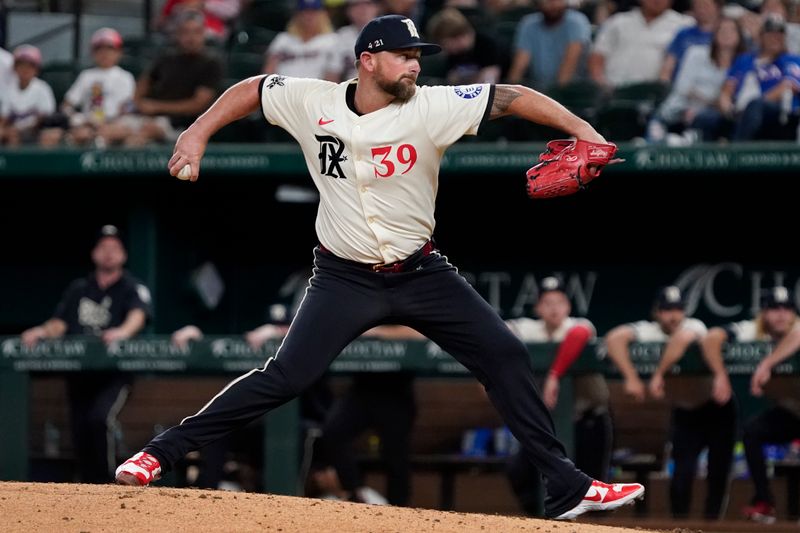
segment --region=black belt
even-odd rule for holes
[[[332,255],[338,259],[354,266],[370,270],[377,273],[397,273],[407,271],[408,267],[415,264],[418,259],[430,255],[435,249],[434,243],[429,239],[422,247],[405,259],[390,263],[382,263],[370,264],[353,261],[348,259],[340,258],[321,244],[318,247],[321,252],[327,255]]]

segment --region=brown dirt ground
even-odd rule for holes
[[[559,522],[525,518],[379,506],[263,494],[167,488],[138,488],[109,485],[56,484],[0,482],[0,532],[111,532],[134,531],[138,533],[153,532],[189,532],[193,533],[263,531],[287,533],[300,532],[419,532],[456,533],[476,532],[487,533],[519,531],[537,533],[606,533],[643,532],[641,528],[627,529],[583,523]]]

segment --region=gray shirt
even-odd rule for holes
[[[541,12],[525,16],[518,25],[515,40],[515,48],[526,52],[531,55],[526,75],[533,79],[535,88],[546,88],[556,83],[559,69],[563,61],[567,47],[574,42],[579,42],[587,49],[591,39],[591,26],[586,16],[580,12],[568,9],[561,21],[553,25],[546,25]],[[580,77],[585,71],[585,53],[577,72]]]

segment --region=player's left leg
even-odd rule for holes
[[[388,311],[381,280],[371,272],[317,253],[314,272],[303,300],[282,343],[273,357],[269,359],[263,368],[253,370],[233,380],[198,412],[157,436],[143,450],[144,455],[138,454],[127,461],[117,469],[117,482],[125,484],[145,485],[157,478],[163,468],[168,469],[189,452],[207,445],[296,397],[320,377],[343,348],[364,331],[380,323]]]
[[[486,388],[488,395],[533,462],[546,478],[547,489],[546,516],[572,518],[571,510],[581,514],[587,510],[609,508],[606,498],[624,503],[644,492],[640,486],[622,496],[619,491],[628,487],[603,488],[596,500],[584,500],[593,485],[592,479],[577,469],[567,457],[563,444],[556,438],[553,422],[536,389],[527,349],[512,333],[488,303],[444,259],[433,254],[421,262],[420,270],[392,275],[392,283],[397,285],[392,301],[392,315],[402,323],[413,327],[438,344],[472,372]]]

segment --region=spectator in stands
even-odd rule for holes
[[[68,144],[82,146],[95,141],[98,146],[103,147],[108,144],[107,130],[113,130],[112,123],[131,109],[136,85],[133,75],[117,66],[122,54],[122,38],[116,30],[109,28],[101,28],[94,33],[91,39],[92,56],[96,67],[83,70],[65,95],[62,110],[69,119]],[[62,128],[49,128],[42,133],[48,138],[43,144],[53,145],[60,142],[63,132]]]
[[[0,47],[0,106],[4,97],[6,92],[10,90],[10,86],[14,72],[13,67],[14,61],[13,56],[11,53]]]
[[[684,376],[667,382],[665,378],[673,367],[684,355],[689,344],[698,340],[694,333],[677,333],[664,349],[657,367],[652,376],[648,387],[652,396],[657,399],[667,398],[672,406],[672,456],[675,466],[670,487],[671,512],[674,518],[688,518],[693,484],[696,477],[698,458],[704,448],[708,448],[707,487],[704,514],[705,520],[719,520],[724,512],[724,505],[727,499],[737,424],[737,411],[730,381],[721,353],[717,351],[703,351],[702,356],[712,376]]]
[[[65,335],[83,335],[96,336],[108,345],[133,337],[143,329],[151,313],[151,298],[148,288],[123,269],[128,256],[118,229],[110,224],[101,228],[91,253],[95,269],[88,277],[77,279],[68,286],[53,316],[43,324],[24,331],[21,336],[22,343],[30,349],[43,339],[61,338]],[[80,480],[87,483],[109,483],[113,478],[114,466],[116,462],[115,435],[118,425],[116,418],[127,397],[129,380],[128,375],[114,372],[92,372],[70,373],[66,378],[76,462]]]
[[[414,21],[416,27],[421,28],[421,24],[422,20],[421,16],[424,8],[418,0],[383,0],[384,13],[401,15]]]
[[[514,56],[508,76],[509,83],[519,83],[525,78],[529,79],[533,87],[546,90],[550,87],[564,85],[574,80],[585,76],[586,54],[591,41],[591,26],[586,16],[581,12],[568,8],[568,0],[539,0],[540,12],[525,16],[520,22],[516,31]]]
[[[334,485],[337,481],[342,490],[339,498],[366,503],[388,503],[399,506],[405,506],[409,504],[411,468],[410,464],[411,432],[416,414],[416,404],[414,396],[414,375],[408,371],[381,373],[356,374],[347,392],[334,403],[322,427],[322,434],[316,449],[317,472],[327,472],[322,466],[331,465],[335,472]],[[353,449],[353,441],[368,428],[374,430],[378,439],[379,455],[385,466],[387,479],[387,492],[385,500],[375,491],[365,486],[357,462],[357,458]],[[424,339],[421,334],[405,326],[382,325],[367,331],[363,336],[391,340]]]
[[[599,85],[612,88],[628,84],[658,81],[667,47],[679,30],[691,24],[694,20],[671,9],[672,0],[640,0],[640,7],[634,8],[627,12],[614,14],[601,26],[589,58],[589,72],[592,79]]]
[[[204,15],[198,11],[184,10],[178,16],[176,30],[177,51],[168,52],[156,59],[154,64],[139,78],[134,94],[134,106],[139,116],[126,115],[112,127],[106,128],[108,140],[112,142],[123,141],[130,146],[139,146],[155,141],[172,140],[211,104],[219,91],[222,75],[222,66],[219,60],[206,52],[204,38]]]
[[[800,328],[793,296],[785,287],[778,286],[762,291],[760,297],[760,310],[755,319],[742,321],[711,329],[703,343],[705,352],[721,356],[723,345],[727,342],[768,342],[774,344],[772,351],[759,362],[751,378],[750,389],[753,396],[762,396],[765,392],[776,401],[776,405],[746,422],[744,426],[743,438],[750,477],[753,481],[755,492],[750,505],[744,508],[744,517],[759,522],[772,523],[776,519],[774,495],[770,489],[762,445],[769,443],[784,443],[800,437],[800,409],[795,380],[788,383],[775,383],[780,380],[771,380],[773,370],[800,349]]]
[[[371,20],[380,15],[380,6],[376,0],[347,0],[346,15],[351,24],[339,28],[336,33],[337,44],[334,55],[329,64],[326,79],[336,82],[357,77],[355,62],[354,48],[357,37],[363,27]]]
[[[331,65],[336,63],[334,57],[337,50],[337,38],[328,15],[321,0],[297,0],[296,10],[289,22],[286,31],[279,33],[271,43],[266,53],[266,59],[263,69],[263,73],[275,73],[294,77],[323,79]]]
[[[581,354],[589,341],[596,336],[595,328],[588,319],[570,317],[571,305],[562,281],[554,277],[547,277],[542,280],[535,310],[538,319],[524,317],[505,321],[511,330],[525,343],[559,343],[556,354],[543,385],[542,400],[551,411],[555,409],[559,396],[559,384],[561,379]],[[612,438],[611,418],[609,412],[609,391],[603,376],[596,373],[575,376],[574,383],[575,463],[578,468],[594,479],[607,480],[609,472]],[[535,515],[541,506],[541,474],[521,453],[512,458],[509,467],[509,476],[512,487],[526,512]]]
[[[692,0],[692,14],[697,24],[679,30],[668,46],[659,77],[662,82],[671,83],[676,77],[682,65],[684,56],[689,48],[695,45],[712,45],[712,36],[719,23],[724,0]]]
[[[796,3],[785,0],[763,0],[760,9],[760,18],[762,23],[771,16],[777,16],[783,18],[786,22],[786,49],[788,53],[797,55],[800,54],[800,24],[792,20],[790,5],[796,10]]]
[[[428,37],[434,42],[441,45],[444,53],[445,67],[445,77],[448,84],[455,85],[479,83],[495,83],[500,80],[502,60],[497,43],[493,37],[475,29],[464,15],[457,9],[451,7],[442,9],[431,18],[427,27]]]
[[[173,34],[175,29],[175,20],[181,12],[188,9],[203,12],[205,20],[204,24],[206,37],[223,43],[227,38],[230,30],[230,26],[239,15],[241,8],[241,0],[167,0],[164,4],[159,18],[156,24],[157,29],[167,34]]]
[[[769,15],[762,26],[759,51],[738,56],[728,74],[728,79],[722,87],[719,104],[722,117],[735,118],[736,122],[732,140],[773,139],[795,139],[800,109],[800,57],[786,52],[785,36],[786,24],[779,16]],[[743,95],[749,87],[757,87],[754,92],[758,95],[751,99]],[[746,100],[744,110],[737,114],[736,110],[742,107]]]
[[[708,357],[707,362],[714,375],[712,386],[698,386],[693,382],[678,391],[679,384],[670,385],[670,398],[674,404],[672,415],[672,452],[675,468],[670,485],[671,513],[676,518],[686,518],[689,512],[692,485],[695,478],[698,457],[703,447],[709,447],[708,486],[704,515],[707,519],[719,519],[727,491],[735,433],[736,411],[732,400],[730,383],[720,357]],[[625,391],[639,401],[645,400],[646,389],[631,360],[629,346],[633,342],[664,342],[660,363],[652,378],[649,388],[652,395],[659,399],[664,397],[664,374],[681,358],[692,344],[702,342],[707,332],[705,325],[699,320],[686,317],[684,299],[679,287],[667,286],[659,291],[654,306],[654,321],[641,321],[616,327],[607,334],[606,341],[609,357],[625,378]]]
[[[702,141],[714,141],[725,131],[729,130],[732,125],[731,121],[723,122],[717,108],[721,89],[735,58],[745,51],[745,41],[740,27],[734,18],[722,18],[715,30],[711,46],[697,45],[689,47],[684,56],[683,63],[687,68],[680,70],[669,94],[654,115],[648,128],[648,142],[663,142],[668,132],[680,133],[688,127],[702,135]]]
[[[41,126],[44,120],[55,112],[56,104],[52,89],[47,83],[37,77],[41,67],[42,57],[38,48],[27,44],[16,47],[13,53],[13,66],[14,74],[0,103],[0,143],[12,146],[37,142]]]

